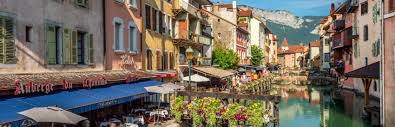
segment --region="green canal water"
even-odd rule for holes
[[[357,96],[354,92],[342,90],[337,90],[333,88],[327,87],[325,88],[321,87],[317,87],[305,86],[305,88],[298,88],[292,89],[286,88],[282,88],[282,99],[280,105],[280,127],[370,127],[373,125],[366,118],[364,114],[363,107],[364,102],[362,96]]]

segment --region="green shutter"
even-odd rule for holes
[[[48,64],[56,64],[56,40],[55,27],[53,26],[47,26],[47,31],[46,29],[47,35],[46,33],[47,37],[47,60]]]
[[[93,34],[89,34],[88,41],[88,52],[89,50],[88,56],[88,60],[90,64],[94,64],[94,53],[93,38]]]
[[[5,26],[4,28],[5,23],[4,20],[5,18],[0,16],[0,63],[4,64],[5,62],[5,39],[4,34],[5,36]]]
[[[14,30],[14,23],[12,18],[4,17],[0,16],[0,63],[7,64],[15,64],[15,47]]]
[[[71,46],[70,47],[71,43],[70,30],[68,29],[64,29],[63,36],[63,64],[70,64],[71,62],[70,54]]]
[[[71,50],[70,56],[71,54],[71,64],[77,64],[77,31],[72,31],[72,35],[71,40],[72,38],[71,43],[71,48],[70,52]]]

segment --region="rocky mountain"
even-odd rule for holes
[[[279,41],[280,45],[284,37],[286,37],[289,44],[298,44],[302,43],[307,45],[310,41],[319,39],[318,31],[319,21],[324,17],[320,16],[306,16],[300,17],[296,16],[290,12],[289,11],[281,10],[268,10],[259,8],[255,8],[243,5],[239,5],[242,7],[246,7],[249,8],[253,10],[253,14],[258,17],[267,22],[266,23],[266,24],[273,33],[277,35],[279,39]]]

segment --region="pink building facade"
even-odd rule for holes
[[[383,49],[384,47],[384,69],[383,73],[384,79],[383,77],[384,85],[384,112],[383,110],[384,116],[384,126],[391,126],[395,125],[395,108],[393,107],[395,104],[395,94],[393,93],[395,90],[395,60],[394,56],[395,46],[395,36],[392,34],[395,33],[395,1],[393,0],[384,0],[383,8],[384,16],[383,38],[384,44]]]
[[[247,36],[249,35],[247,31],[242,28],[238,27],[237,30],[236,48],[236,53],[238,54],[239,60],[239,64],[241,64],[246,65],[250,63],[248,58],[247,57],[247,50],[249,37]]]
[[[119,0],[121,1],[113,0],[105,0],[105,26],[106,34],[105,32],[106,52],[106,63],[105,70],[139,70],[142,68],[141,43],[142,19],[140,10],[141,8],[140,4],[141,0]]]

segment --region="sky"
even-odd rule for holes
[[[324,16],[329,14],[330,6],[331,3],[335,3],[336,6],[339,1],[344,1],[342,0],[237,0],[237,5],[248,5],[254,7],[265,9],[276,10],[287,10],[298,16]],[[212,0],[210,1],[215,2],[232,3],[232,0]]]

